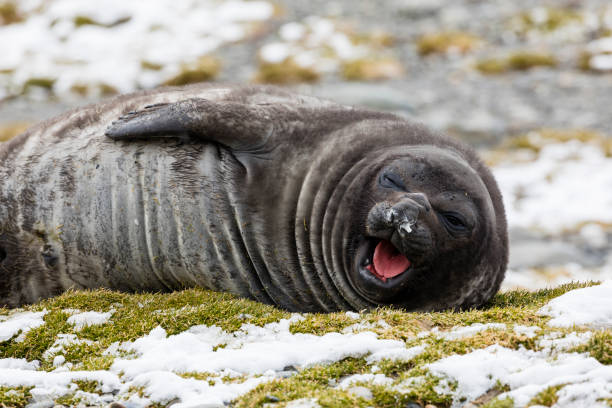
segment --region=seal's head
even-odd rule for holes
[[[402,152],[392,159],[384,160],[366,172],[370,183],[355,207],[361,207],[362,219],[355,225],[346,254],[352,264],[348,269],[348,280],[354,291],[370,303],[395,305],[414,310],[436,310],[477,306],[487,301],[498,289],[504,274],[507,262],[507,237],[505,217],[500,194],[490,173],[471,152],[472,157],[454,149],[429,145],[402,147]]]

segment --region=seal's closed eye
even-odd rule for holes
[[[390,172],[385,172],[380,175],[379,180],[379,184],[383,187],[388,188],[399,191],[406,191],[405,183],[401,179],[398,175]]]
[[[467,232],[469,228],[461,215],[461,214],[454,212],[444,212],[440,214],[443,223],[446,227],[452,231],[457,232]]]

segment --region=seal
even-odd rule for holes
[[[342,105],[269,87],[192,86],[136,93],[72,111],[38,125],[0,147],[0,303],[15,306],[58,294],[69,288],[107,288],[124,291],[167,291],[195,287],[225,291],[294,311],[358,310],[385,305],[425,311],[479,307],[499,289],[508,260],[506,220],[500,193],[492,175],[469,147],[397,116]]]

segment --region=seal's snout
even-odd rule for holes
[[[402,238],[408,237],[415,229],[421,213],[429,212],[430,206],[426,196],[420,193],[404,194],[400,200],[392,206],[388,207],[383,210],[382,218],[387,227],[394,231],[398,232]]]

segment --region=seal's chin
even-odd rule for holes
[[[389,303],[408,285],[413,274],[413,266],[408,257],[400,252],[389,240],[371,237],[365,237],[358,246],[356,253],[352,279],[354,286],[365,298],[377,303]]]

